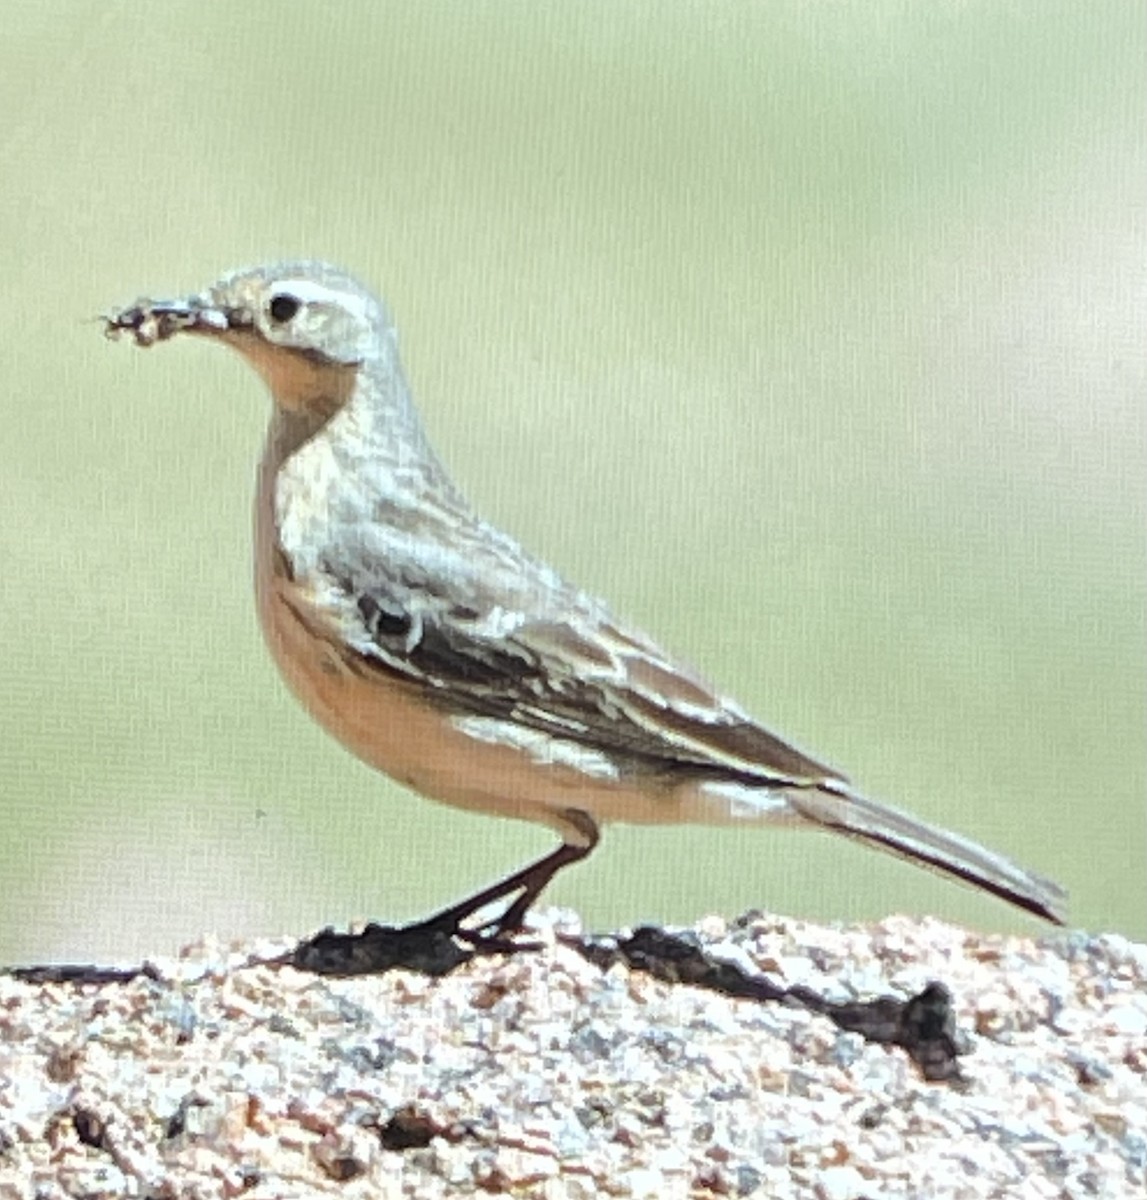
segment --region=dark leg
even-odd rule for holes
[[[564,819],[585,842],[581,845],[566,841],[554,851],[515,873],[419,924],[430,928],[447,929],[475,945],[482,941],[498,940],[521,927],[525,914],[556,873],[564,867],[588,856],[598,843],[600,835],[597,825],[589,814],[573,808],[562,811]],[[471,932],[461,929],[461,922],[481,908],[516,892],[520,893],[501,917]]]
[[[585,858],[596,843],[580,846],[563,843],[556,850],[500,881],[419,923],[426,926],[447,929],[466,937],[466,932],[460,928],[462,922],[474,913],[500,899],[520,893],[502,916],[476,930],[480,934],[490,931],[487,936],[496,938],[520,928],[525,914],[556,873],[564,867]]]
[[[329,929],[299,944],[295,950],[277,960],[320,974],[345,975],[375,973],[399,966],[441,976],[479,953],[503,954],[538,948],[535,944],[509,941],[507,935],[519,928],[527,911],[559,869],[587,857],[599,840],[598,828],[589,815],[579,810],[569,810],[563,814],[585,843],[581,845],[565,842],[556,850],[496,883],[422,921],[399,928],[371,924],[359,934],[339,934]],[[483,907],[517,894],[503,914],[476,928],[463,928],[462,923]]]

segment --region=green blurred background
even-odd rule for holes
[[[198,290],[227,268],[284,256],[327,256],[381,288],[398,316],[408,370],[436,446],[479,508],[708,673],[768,723],[881,796],[976,837],[1067,883],[1077,924],[1147,935],[1145,788],[1144,337],[1144,20],[1140,3],[875,4],[592,2],[253,4],[200,0],[195,5],[0,4],[0,232],[4,238],[0,621],[4,701],[0,707],[0,961],[167,952],[205,929],[235,935],[422,915],[551,847],[548,831],[455,812],[409,796],[329,742],[285,694],[263,649],[252,609],[248,542],[250,489],[268,403],[254,374],[212,346],[179,343],[144,354],[105,342],[93,314],[140,295]],[[997,902],[832,837],[753,830],[611,829],[593,860],[563,876],[550,895],[600,927],[761,907],[828,919],[929,912],[995,929],[1037,929]]]

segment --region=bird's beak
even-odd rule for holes
[[[220,305],[209,293],[178,301],[141,299],[131,306],[104,314],[105,335],[112,339],[127,331],[141,347],[173,337],[177,333],[186,332],[216,336],[253,326],[253,316],[247,308]]]

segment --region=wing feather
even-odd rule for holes
[[[845,777],[810,758],[764,728],[692,670],[675,661],[645,636],[620,625],[600,603],[563,584],[554,590],[552,577],[535,589],[519,577],[512,595],[491,595],[489,574],[481,588],[446,596],[409,580],[375,577],[366,588],[344,580],[346,608],[357,618],[341,633],[357,652],[359,669],[394,672],[424,685],[433,701],[456,712],[512,720],[545,733],[611,752],[633,771],[732,775],[761,784],[806,786]],[[544,615],[534,616],[522,611],[523,590]]]

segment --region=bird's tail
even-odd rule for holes
[[[806,820],[877,846],[915,862],[925,864],[992,893],[1014,905],[1057,924],[1065,924],[1067,893],[1057,883],[1028,871],[1011,860],[957,834],[925,824],[903,812],[871,800],[852,790],[846,782],[829,779],[807,789],[786,789],[786,800]]]

